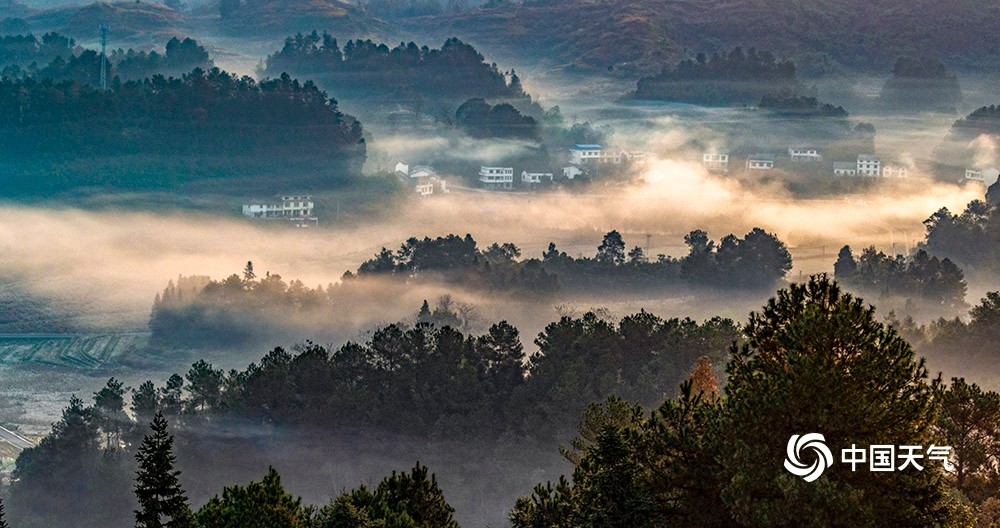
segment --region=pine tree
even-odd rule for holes
[[[2,499],[0,499],[0,528],[10,528],[9,524],[6,521],[4,511],[4,507]]]
[[[176,458],[173,453],[173,436],[168,433],[166,419],[158,411],[151,423],[152,433],[145,436],[136,456],[139,466],[137,473],[135,491],[140,507],[135,513],[136,519],[136,528],[178,528],[192,526],[192,515],[184,492],[181,488],[178,478],[181,472],[174,469]]]
[[[253,266],[252,261],[248,261],[243,272],[243,279],[246,284],[248,284],[252,282],[256,279],[256,275]]]
[[[748,341],[743,347],[732,346],[723,418],[713,426],[711,445],[721,463],[722,495],[735,522],[746,527],[815,525],[814,519],[827,519],[823,526],[935,526],[947,513],[940,483],[940,465],[923,471],[899,472],[889,480],[869,471],[852,471],[849,464],[832,464],[816,482],[807,482],[786,472],[781,465],[791,434],[822,433],[828,446],[837,454],[844,447],[879,445],[931,445],[940,382],[929,379],[923,360],[918,360],[909,344],[875,317],[874,308],[845,293],[824,274],[781,291],[758,313],[752,314],[744,330]],[[864,496],[863,503],[851,503]]]
[[[857,263],[854,258],[850,246],[846,245],[838,252],[838,258],[835,264],[834,269],[835,278],[839,280],[847,279],[857,274]]]

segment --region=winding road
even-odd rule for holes
[[[36,446],[33,442],[14,432],[1,426],[0,427],[0,441],[4,441],[19,450],[27,449]]]

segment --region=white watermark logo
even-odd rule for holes
[[[923,471],[927,460],[940,462],[945,471],[952,472],[956,470],[950,459],[952,447],[932,445],[928,447],[917,445],[871,445],[866,448],[851,444],[850,448],[841,449],[841,463],[850,465],[851,471],[857,471],[859,465],[871,472],[890,472],[909,470]],[[786,448],[787,454],[784,463],[786,470],[808,482],[812,482],[819,478],[825,470],[833,464],[833,455],[826,443],[825,436],[816,432],[802,435],[791,435]],[[815,452],[815,460],[810,464],[801,461],[805,451]]]
[[[792,474],[801,477],[807,482],[813,482],[822,475],[823,471],[833,463],[833,456],[831,451],[825,443],[825,437],[818,433],[810,433],[803,435],[791,435],[787,445],[787,455],[783,466]],[[815,459],[811,465],[802,461],[803,452],[808,450],[815,454]]]

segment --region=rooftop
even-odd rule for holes
[[[597,144],[577,144],[572,146],[570,150],[598,150],[602,149],[602,146]]]

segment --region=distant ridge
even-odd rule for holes
[[[795,59],[804,54],[826,53],[837,62],[852,69],[885,72],[897,57],[905,55],[929,55],[949,62],[952,69],[981,68],[996,64],[1000,45],[995,37],[1000,31],[1000,5],[973,0],[943,2],[928,0],[886,0],[874,3],[861,0],[820,0],[805,2],[793,0],[625,0],[619,1],[583,0],[542,0],[442,15],[401,19],[402,26],[414,33],[450,34],[484,48],[549,59],[556,65],[588,69],[637,70],[646,73],[658,71],[662,65],[701,51],[712,52],[736,46],[755,47]]]

